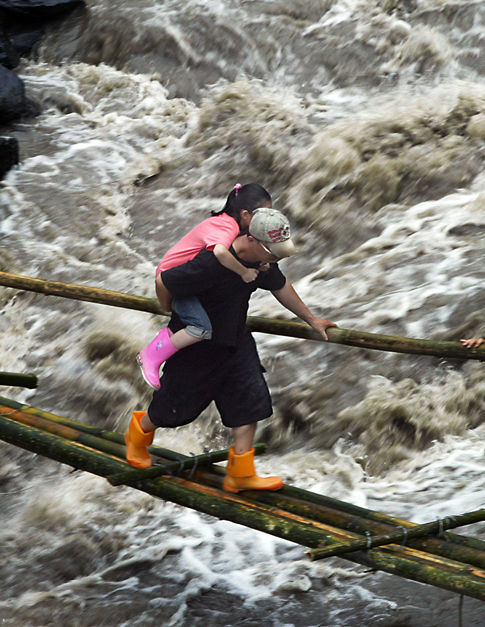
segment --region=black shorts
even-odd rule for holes
[[[158,427],[175,427],[187,424],[195,420],[211,401],[215,401],[223,423],[226,427],[236,427],[253,423],[271,416],[273,412],[269,391],[266,383],[254,340],[250,333],[246,331],[235,349],[221,346],[209,341],[203,341],[181,350],[169,359],[164,366],[160,390],[155,391],[148,410],[149,419]]]

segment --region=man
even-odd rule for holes
[[[127,446],[127,459],[132,465],[143,468],[152,465],[147,448],[152,442],[156,427],[175,427],[191,423],[214,400],[225,426],[232,428],[234,443],[229,452],[224,489],[231,492],[249,489],[276,490],[282,487],[283,483],[280,477],[259,478],[255,472],[253,443],[257,422],[272,415],[272,405],[254,340],[246,325],[247,310],[251,294],[258,288],[269,289],[281,304],[316,330],[327,340],[326,329],[338,325],[313,315],[281,272],[276,262],[294,252],[288,220],[279,211],[266,207],[255,210],[249,228],[249,234],[239,236],[234,242],[230,252],[245,266],[260,269],[258,278],[251,283],[244,283],[238,275],[221,265],[211,251],[204,250],[189,262],[165,271],[162,275],[163,283],[174,298],[196,294],[212,322],[213,335],[211,340],[195,344],[176,353],[165,363],[160,390],[155,391],[147,412],[134,412],[125,439]],[[173,312],[169,325],[170,332],[175,332],[183,326]]]

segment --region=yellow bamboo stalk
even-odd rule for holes
[[[394,352],[463,359],[471,359],[485,361],[485,346],[469,349],[457,341],[443,341],[419,339],[385,335],[339,328],[330,328],[327,333],[330,342],[354,347]],[[162,311],[157,300],[104,289],[57,281],[49,281],[0,271],[0,285],[50,295],[148,312],[167,316],[167,312]],[[322,337],[306,324],[297,322],[248,316],[247,322],[251,331],[322,341]]]

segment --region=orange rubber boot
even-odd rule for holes
[[[263,478],[256,475],[254,463],[254,448],[247,452],[241,455],[236,455],[234,451],[234,447],[230,447],[226,470],[226,474],[223,485],[225,491],[236,493],[242,490],[268,490],[273,491],[282,488],[283,482],[281,478],[276,476]]]
[[[154,432],[145,433],[139,423],[141,419],[146,413],[145,411],[134,411],[128,428],[124,434],[124,439],[127,447],[126,454],[127,461],[133,466],[140,468],[146,468],[152,466],[152,461],[149,453],[146,447],[152,444],[154,436]]]

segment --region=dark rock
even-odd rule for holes
[[[23,81],[12,72],[4,67],[0,65],[0,124],[5,123],[20,117],[26,112],[27,106]]]
[[[7,26],[6,31],[11,42],[20,57],[25,57],[29,55],[34,47],[42,38],[45,32],[45,25],[44,21],[39,20],[36,22],[18,22]]]
[[[27,17],[33,18],[37,17],[46,18],[51,18],[85,4],[83,0],[0,0],[0,8],[7,12],[13,13]]]
[[[19,55],[17,51],[4,28],[0,24],[0,63],[4,66],[9,69],[13,69],[18,65],[19,61]]]
[[[19,157],[18,143],[16,138],[10,137],[0,136],[0,179],[15,165],[18,163]]]

